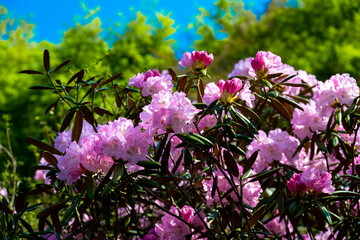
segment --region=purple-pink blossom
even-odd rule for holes
[[[359,96],[359,88],[356,83],[356,80],[348,74],[335,74],[328,80],[324,82],[319,82],[316,88],[314,88],[314,95],[313,99],[316,101],[316,105],[318,109],[321,116],[329,117],[333,109],[331,106],[336,102],[346,105],[351,105],[356,97]]]
[[[259,201],[259,199],[262,193],[261,185],[258,181],[252,182],[248,182],[246,179],[243,183],[243,190],[242,188],[243,193],[242,197],[244,202],[245,203],[253,207],[255,207]],[[212,205],[215,200],[217,204],[220,200],[217,190],[213,198],[211,195],[213,184],[213,178],[203,180],[203,186],[205,194],[205,198],[208,205]],[[217,186],[222,195],[232,188],[231,184],[229,183],[227,179],[220,170],[218,170],[212,173],[214,174],[212,175],[217,176],[217,182],[218,180]],[[235,200],[238,200],[236,193],[233,191],[228,195]],[[238,188],[238,191],[240,191],[240,182],[238,178],[234,178],[235,183]],[[243,174],[243,167],[239,165],[238,166],[240,174]],[[228,174],[227,177],[231,177]],[[223,201],[227,201],[224,198]],[[255,174],[255,171],[252,173]]]
[[[129,86],[134,86],[142,90],[141,91],[141,92],[144,97],[153,95],[160,92],[162,90],[170,91],[171,92],[173,87],[172,78],[165,69],[161,74],[160,74],[157,69],[153,69],[155,70],[150,70],[145,73],[139,73],[131,78],[130,78],[129,82]]]
[[[257,51],[256,57],[252,59],[251,64],[252,67],[249,70],[249,75],[253,77],[257,77],[255,76],[262,77],[266,75],[266,74],[270,74],[277,73],[281,72],[280,68],[281,68],[283,64],[281,61],[281,57],[278,56],[268,51],[268,52],[263,51],[259,51],[258,53]]]
[[[157,94],[154,95],[151,103],[143,108],[143,112],[139,115],[142,121],[140,124],[145,130],[149,137],[150,138],[154,136],[154,134],[161,134],[169,130],[173,130],[176,134],[181,132],[186,133],[190,131],[193,126],[194,118],[199,111],[197,108],[192,105],[190,100],[186,98],[185,93],[181,92],[170,93],[170,92],[162,90]]]
[[[332,185],[331,177],[332,179],[332,177],[330,173],[326,172],[325,171],[321,172],[316,168],[310,168],[308,169],[302,173],[298,174],[294,174],[292,178],[287,182],[287,186],[290,191],[294,193],[299,193],[297,192],[303,193],[310,190],[313,192],[318,193],[327,193],[331,194],[335,189]]]
[[[214,57],[213,58],[213,54],[209,54],[205,51],[193,51],[192,53],[188,52],[184,53],[183,56],[179,62],[179,65],[183,67],[192,67],[194,71],[197,71],[206,69],[212,62]]]
[[[251,62],[252,58],[250,57],[243,60],[239,60],[239,62],[235,64],[234,68],[230,74],[228,74],[228,78],[230,78],[234,76],[248,76],[249,74],[249,70],[251,67]]]
[[[157,223],[155,226],[155,231],[157,235],[158,235],[160,240],[181,240],[185,239],[185,236],[191,233],[189,227],[183,222],[177,218],[167,213],[164,214],[166,215],[161,218],[161,223]],[[175,206],[171,206],[170,211],[172,213],[178,216],[179,216],[179,212]]]
[[[215,100],[220,99],[223,104],[230,104],[239,99],[245,101],[246,105],[250,107],[253,107],[253,102],[255,98],[252,94],[250,88],[250,84],[251,83],[247,82],[243,85],[241,80],[237,78],[233,78],[233,79],[225,81],[220,79],[217,84],[211,82],[206,85],[204,92],[203,101],[208,105]]]
[[[250,157],[255,151],[259,150],[258,156],[253,166],[254,170],[258,172],[262,171],[268,168],[274,161],[278,161],[284,164],[292,165],[296,165],[296,155],[294,159],[292,156],[299,144],[299,140],[292,136],[286,132],[279,129],[269,131],[268,136],[264,131],[260,130],[253,141],[248,146],[248,150],[247,157]]]

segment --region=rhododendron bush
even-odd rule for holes
[[[249,239],[331,239],[360,238],[359,195],[360,172],[359,139],[358,133],[360,126],[359,88],[355,79],[347,74],[337,74],[322,83],[315,76],[282,63],[280,56],[260,50],[255,56],[239,61],[232,72],[223,80],[210,78],[207,72],[214,57],[204,51],[187,52],[179,62],[185,72],[179,75],[172,69],[165,70],[151,69],[142,73],[136,73],[128,82],[128,86],[121,86],[114,81],[122,75],[87,77],[82,69],[68,80],[54,80],[57,73],[68,61],[51,70],[49,52],[44,50],[44,72],[25,70],[21,73],[44,75],[50,85],[33,86],[33,89],[48,89],[58,97],[46,111],[63,104],[67,112],[53,144],[27,137],[28,142],[38,147],[42,154],[40,165],[36,167],[36,179],[43,182],[30,192],[19,195],[13,210],[4,196],[1,204],[2,218],[1,227],[13,235],[29,239]],[[27,211],[37,211],[38,224],[32,227],[24,219]],[[42,196],[42,203],[30,207],[26,200],[32,195]],[[106,108],[104,102],[95,100],[99,94],[110,99],[111,107]],[[55,196],[57,201],[47,202],[44,194]]]

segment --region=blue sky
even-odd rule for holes
[[[134,1],[126,0],[64,0],[60,1],[42,0],[3,0],[0,4],[6,7],[10,16],[19,19],[23,19],[30,23],[34,23],[35,25],[33,40],[37,42],[44,40],[54,43],[60,43],[64,32],[69,28],[75,26],[76,22],[86,23],[85,16],[92,10],[98,9],[96,15],[101,18],[103,30],[113,26],[118,22],[120,24],[119,28],[125,27],[127,22],[135,17],[136,12],[140,11],[147,16],[155,16],[154,12],[161,12],[165,14],[171,13],[171,17],[175,20],[175,24],[177,27],[177,31],[174,37],[177,40],[176,47],[180,50],[191,47],[192,41],[196,38],[195,34],[187,30],[188,24],[196,21],[195,17],[199,14],[199,7],[204,7],[208,9],[213,7],[215,0],[183,0],[179,1],[159,0],[136,0]],[[271,0],[245,0],[245,7],[251,10],[260,17],[265,10]]]

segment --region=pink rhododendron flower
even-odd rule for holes
[[[295,165],[296,155],[294,159],[292,156],[295,151],[300,143],[298,139],[288,134],[287,132],[280,129],[276,129],[270,131],[267,136],[264,131],[260,130],[256,136],[257,138],[252,141],[248,146],[248,150],[247,157],[250,157],[255,151],[259,150],[258,156],[253,166],[254,170],[258,172],[265,170],[271,164],[275,161],[279,161],[284,164]]]
[[[206,69],[212,62],[214,57],[213,58],[213,54],[207,54],[207,52],[205,51],[193,51],[192,53],[188,52],[184,53],[184,54],[179,63],[182,67],[192,67],[194,71],[197,71]]]
[[[331,106],[336,101],[340,104],[351,105],[353,101],[359,94],[359,88],[356,83],[356,80],[348,74],[335,74],[328,80],[324,82],[319,82],[317,87],[314,90],[314,95],[313,99],[316,101],[316,105],[320,112],[322,116],[330,116],[333,109]]]
[[[182,132],[188,133],[193,126],[194,116],[200,111],[193,106],[188,98],[186,98],[185,93],[181,92],[176,92],[173,94],[167,91],[162,90],[159,94],[155,94],[152,99],[151,103],[143,108],[144,111],[139,115],[142,121],[140,124],[145,130],[150,138],[156,133],[160,134],[165,132],[169,129],[173,130],[175,134]]]
[[[185,239],[185,236],[191,233],[189,228],[185,223],[178,219],[167,213],[165,213],[165,216],[161,218],[161,223],[157,223],[155,226],[155,231],[157,235],[158,235],[160,240],[181,240]],[[176,208],[175,206],[171,206],[170,212],[178,216],[179,216],[179,212]]]
[[[217,122],[217,119],[215,115],[207,115],[203,118],[202,118],[198,124],[198,127],[199,131],[202,131],[215,126]],[[193,132],[196,132],[195,128]]]
[[[319,173],[321,172],[316,168],[310,168],[300,174],[294,174],[292,178],[287,182],[287,186],[290,191],[293,192],[302,192],[302,193],[307,191],[310,190],[317,193],[327,193],[331,194],[335,189],[332,185],[331,177],[332,179],[332,177],[330,173],[326,172]]]
[[[170,91],[171,92],[173,87],[172,78],[165,69],[161,74],[160,74],[157,69],[153,69],[155,70],[150,70],[145,73],[146,74],[140,73],[129,79],[129,86],[135,86],[143,91],[141,91],[141,92],[143,96],[150,96],[160,92],[162,90]]]
[[[124,118],[121,118],[102,126],[98,129],[99,140],[98,145],[98,151],[108,157],[112,157],[116,159],[122,159],[127,162],[128,160],[131,165],[135,165],[138,161],[142,160],[146,160],[146,156],[149,145],[149,141],[144,132],[142,132],[140,127],[134,127],[133,122],[130,120]]]
[[[71,185],[71,184],[79,179],[83,172],[80,168],[80,162],[81,148],[74,140],[66,150],[66,154],[63,156],[59,156],[57,157],[58,163],[58,167],[60,171],[61,172],[57,174],[57,177],[61,180],[66,180],[67,185]]]
[[[302,181],[301,174],[299,174],[295,173],[289,181],[287,181],[287,186],[291,193],[292,192],[305,192],[307,191],[307,187],[305,183]]]
[[[234,76],[248,76],[249,69],[251,68],[251,62],[252,58],[250,57],[244,60],[240,60],[239,62],[235,64],[233,71],[229,74],[228,73],[228,78],[230,78]]]
[[[261,185],[258,181],[252,182],[248,182],[246,179],[243,183],[243,202],[251,206],[255,207],[259,201],[259,199],[262,193]],[[217,204],[220,200],[217,190],[215,193],[214,198],[211,195],[213,183],[213,178],[207,179],[203,181],[203,186],[205,194],[205,198],[208,205],[212,205],[214,200]],[[221,193],[225,193],[232,188],[230,184],[220,170],[213,172],[213,176],[217,176],[218,180],[217,186]],[[236,193],[233,190],[229,195],[233,200],[238,200]],[[234,182],[238,186],[238,190],[240,193],[240,181],[236,178],[234,178]],[[239,165],[238,166],[240,174],[243,174],[243,167]],[[255,174],[255,172],[252,173]]]
[[[211,83],[206,84],[204,92],[203,101],[208,105],[209,105],[214,101],[220,99],[221,94],[221,90],[220,89],[214,82],[209,82]]]
[[[294,131],[297,136],[302,139],[306,137],[312,138],[313,133],[320,131],[326,130],[327,123],[329,119],[328,117],[321,116],[318,111],[316,106],[316,102],[314,100],[310,99],[308,104],[299,103],[299,105],[305,110],[303,111],[297,108],[294,110],[293,117],[291,121]]]
[[[249,70],[249,75],[253,77],[259,75],[263,76],[267,74],[279,73],[281,72],[280,68],[283,64],[280,57],[270,52],[260,51],[256,53],[256,58],[253,58],[251,62],[251,66],[252,66]]]
[[[0,195],[5,196],[3,197],[7,197],[8,193],[7,194],[7,189],[5,188],[0,187]]]
[[[266,227],[276,236],[286,236],[287,231],[286,230],[286,223],[284,219],[281,222],[280,220],[280,216],[277,216],[270,221],[265,224]],[[293,229],[293,228],[290,222],[288,224],[288,228],[291,233]],[[279,214],[278,210],[276,210],[276,214]]]
[[[63,131],[63,132],[58,134],[54,141],[54,145],[56,149],[62,152],[64,152],[66,148],[70,145],[71,141],[72,130],[68,131]],[[94,130],[92,126],[92,125],[85,121],[83,121],[83,125],[81,134],[79,142],[81,146],[81,139],[85,138],[90,135],[96,132]]]
[[[36,170],[34,179],[37,180],[45,182],[46,184],[50,184],[50,178],[49,180],[46,176],[48,172],[48,170]],[[39,165],[43,165],[44,166],[48,165],[48,164],[44,158],[41,158],[40,163]]]
[[[315,192],[320,192],[327,193],[331,194],[335,189],[332,185],[332,183],[331,178],[332,178],[331,174],[327,172],[323,172],[320,174],[319,170],[315,168],[314,168],[306,170],[302,173],[301,178],[307,187],[311,189]]]
[[[255,98],[252,94],[250,90],[250,84],[248,81],[244,86],[241,81],[241,80],[237,78],[233,78],[233,79],[225,81],[220,79],[217,84],[212,82],[208,83],[205,87],[204,93],[203,100],[208,106],[214,101],[221,98],[222,103],[225,104],[231,103],[238,99],[244,100],[247,106],[251,107],[253,106],[253,102]]]
[[[360,164],[360,156],[358,156],[354,158],[354,173],[353,171],[353,167],[352,163],[349,167],[350,168],[346,170],[346,174],[351,175],[356,175],[360,174],[360,173],[358,170],[357,172],[356,166],[359,166]]]

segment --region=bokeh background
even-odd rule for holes
[[[181,1],[151,0],[135,1],[99,1],[91,0],[75,1],[5,0],[0,3],[0,118],[0,172],[2,176],[0,184],[5,185],[12,172],[14,161],[16,159],[19,184],[25,188],[35,174],[28,169],[39,162],[40,154],[26,142],[25,137],[34,137],[51,144],[61,123],[60,119],[66,115],[66,108],[44,115],[45,110],[56,98],[47,92],[28,90],[32,85],[46,85],[46,79],[35,75],[22,75],[17,72],[25,69],[42,70],[42,52],[46,49],[50,50],[51,62],[53,67],[68,59],[72,60],[58,77],[65,79],[80,69],[85,69],[87,76],[106,75],[123,72],[122,76],[117,82],[124,85],[134,74],[155,68],[162,70],[170,66],[179,71],[177,63],[185,51],[204,50],[214,54],[215,58],[209,71],[213,82],[225,77],[239,60],[254,55],[260,50],[270,51],[282,57],[283,62],[313,74],[320,80],[326,80],[334,73],[349,73],[355,78],[359,78],[360,68],[360,1],[348,0],[311,0],[287,1],[279,0],[247,1],[223,0],[214,1],[186,0]]]

